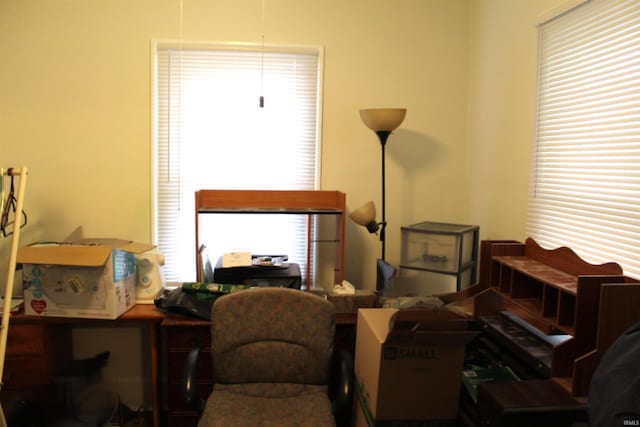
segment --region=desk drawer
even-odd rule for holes
[[[47,385],[51,374],[50,369],[44,362],[42,357],[9,357],[5,360],[5,364],[3,372],[3,390],[13,390],[38,387]]]
[[[188,327],[175,327],[167,328],[167,349],[171,350],[184,349],[191,349],[196,344],[202,345],[205,348],[210,348],[211,343],[210,330],[208,326]]]
[[[186,324],[175,324],[163,325],[162,329],[163,343],[163,369],[165,389],[163,393],[164,397],[163,408],[166,412],[167,426],[174,427],[196,427],[199,416],[198,412],[187,407],[182,394],[182,379],[186,360],[193,347],[197,345],[202,346],[196,369],[196,386],[199,396],[206,399],[213,388],[212,378],[211,343],[209,322],[204,322],[195,325],[190,322]]]
[[[10,390],[27,389],[39,387],[46,385],[50,382],[54,366],[54,356],[51,351],[50,340],[47,336],[47,325],[40,323],[10,323],[7,336],[5,364],[3,371],[3,389]]]
[[[46,346],[45,343],[45,330],[46,326],[41,324],[14,324],[9,323],[9,332],[7,336],[6,356],[17,355],[44,355]]]

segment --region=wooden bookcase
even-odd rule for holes
[[[613,262],[597,265],[587,263],[569,248],[544,249],[530,238],[523,243],[512,241],[481,241],[481,247],[479,284],[468,290],[451,305],[453,309],[464,311],[477,318],[505,311],[514,314],[539,330],[542,334],[553,335],[565,334],[571,337],[552,348],[551,377],[576,396],[586,396],[593,373],[601,357],[617,337],[640,318],[640,313],[637,309],[640,303],[640,285],[624,275],[620,265]]]
[[[307,216],[307,254],[311,253],[310,249],[313,242],[312,220],[314,215],[330,215],[335,217],[335,237],[333,241],[335,245],[334,264],[334,283],[341,283],[344,277],[345,216],[346,210],[346,195],[338,191],[282,190],[200,190],[195,193],[196,260],[200,246],[199,237],[199,218],[201,214],[231,213],[244,214],[254,213],[269,214],[298,214]],[[308,267],[305,282],[308,288],[311,281]],[[306,263],[311,263],[309,257]]]

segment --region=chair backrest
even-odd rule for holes
[[[256,288],[230,294],[219,298],[212,307],[211,326],[213,370],[214,381],[218,383],[276,383],[327,384],[329,379],[335,327],[335,311],[332,303],[318,296],[303,291],[285,288]]]

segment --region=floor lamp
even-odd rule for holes
[[[373,202],[369,202],[352,213],[351,218],[357,223],[366,227],[370,233],[375,233],[380,228],[380,240],[382,244],[381,260],[385,260],[385,239],[386,217],[386,192],[385,177],[386,173],[385,166],[385,146],[388,138],[394,129],[399,127],[406,115],[406,109],[396,108],[384,108],[380,109],[364,109],[360,110],[360,115],[365,125],[376,133],[379,139],[381,146],[381,178],[382,176],[381,210],[382,220],[378,223],[375,219],[375,206]]]

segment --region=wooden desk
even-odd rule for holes
[[[132,325],[143,325],[148,332],[148,343],[150,351],[149,363],[151,386],[153,426],[159,426],[159,392],[160,388],[159,373],[159,326],[166,315],[151,304],[138,304],[115,320],[32,316],[16,313],[10,317],[3,385],[3,390],[32,390],[43,389],[51,384],[56,373],[57,368],[72,359],[70,326],[79,325],[91,325],[117,328]]]
[[[148,334],[149,364],[151,387],[153,427],[164,425],[174,427],[195,425],[199,414],[185,406],[179,390],[186,356],[195,343],[203,344],[206,353],[210,342],[210,322],[193,317],[172,313],[166,314],[152,305],[139,304],[115,320],[31,316],[18,313],[11,316],[5,365],[3,390],[43,390],[51,385],[58,369],[72,359],[71,326],[96,326],[107,327],[144,326]],[[344,348],[354,352],[356,314],[338,314],[336,321],[336,348]],[[206,356],[200,358],[198,387],[205,396],[212,388],[210,358]]]
[[[536,427],[546,425],[571,427],[575,422],[587,422],[586,405],[573,398],[558,384],[550,379],[543,379],[518,382],[488,383],[478,386],[478,411],[481,425],[500,427]]]

